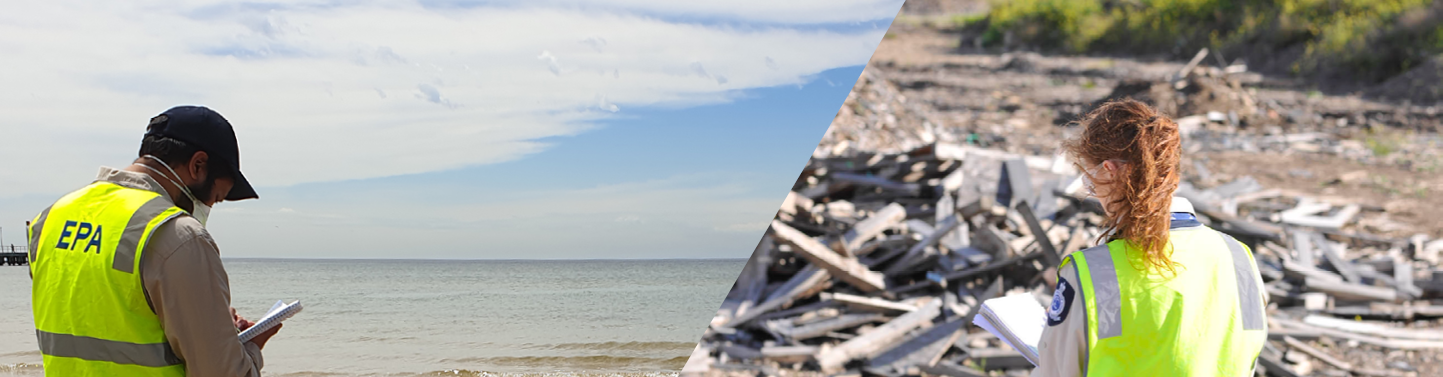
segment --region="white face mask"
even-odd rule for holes
[[[180,188],[185,195],[193,201],[193,209],[189,214],[194,218],[204,227],[208,218],[211,207],[205,204],[194,196],[186,186],[178,182],[179,176],[163,161],[151,155],[146,155],[142,157],[151,159],[159,163],[176,178],[174,179],[153,168],[146,165],[140,165],[146,168],[165,178],[175,185]]]

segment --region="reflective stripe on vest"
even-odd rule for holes
[[[148,304],[138,269],[139,260],[151,234],[160,226],[184,212],[158,193],[101,181],[68,194],[38,216],[31,228],[32,307],[34,311],[37,338],[43,359],[46,375],[105,376],[115,375],[184,376],[184,366],[168,344],[159,319]]]
[[[1259,275],[1250,262],[1251,258],[1240,242],[1228,235],[1219,233],[1224,238],[1232,256],[1232,260],[1237,284],[1244,330],[1262,330],[1265,328],[1264,309],[1261,298],[1261,293],[1253,276]]]
[[[160,367],[182,364],[168,343],[137,344],[80,336],[53,333],[37,330],[37,340],[43,355],[62,357],[71,357],[95,361],[106,361],[115,363],[154,367]]]
[[[37,255],[36,252],[39,246],[39,237],[41,233],[43,225],[47,217],[51,207],[46,207],[31,224],[31,227],[27,231],[29,232],[27,236],[29,256],[29,263],[34,263]]]
[[[173,207],[171,203],[158,195],[141,206],[130,218],[121,235],[115,254],[112,267],[117,270],[129,273],[133,272],[137,261],[136,257],[141,238],[149,235],[148,226],[151,221],[166,212],[166,210]]]
[[[1265,315],[1254,262],[1245,247],[1232,238],[1202,226],[1173,229],[1170,236],[1174,260],[1180,263],[1176,276],[1169,278],[1136,269],[1145,265],[1123,240],[1069,254],[1062,265],[1072,264],[1078,276],[1078,289],[1086,318],[1087,348],[1082,366],[1084,375],[1155,375],[1188,376],[1243,375],[1249,372],[1266,339]]]

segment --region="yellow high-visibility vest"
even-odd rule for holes
[[[1086,319],[1087,347],[1083,371],[1084,376],[1250,376],[1267,337],[1265,310],[1256,264],[1248,248],[1229,236],[1201,224],[1171,229],[1169,242],[1174,249],[1170,257],[1179,264],[1175,276],[1165,276],[1149,268],[1124,239],[1070,254],[1059,268],[1075,267]]]
[[[32,303],[37,336],[45,373],[51,376],[185,376],[184,366],[169,345],[160,321],[147,302],[139,269],[142,254],[151,234],[156,228],[184,212],[156,192],[125,187],[109,182],[95,182],[62,198],[37,216],[27,231],[30,240],[29,263],[33,278]]]

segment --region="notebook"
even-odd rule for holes
[[[297,301],[287,304],[282,301],[278,301],[260,320],[256,321],[254,325],[241,332],[238,336],[241,343],[244,343],[269,330],[279,325],[285,320],[301,311],[302,305]]]
[[[973,319],[973,323],[996,336],[1018,351],[1036,367],[1038,363],[1037,345],[1046,326],[1046,312],[1031,293],[1019,293],[984,301],[978,313]]]

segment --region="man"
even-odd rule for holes
[[[261,349],[279,326],[244,344],[238,341],[237,332],[251,325],[230,307],[229,283],[217,247],[205,227],[210,207],[220,202],[259,198],[240,170],[238,146],[232,126],[216,112],[204,107],[178,106],[152,119],[140,147],[140,157],[124,169],[102,167],[95,182],[62,198],[31,221],[29,258],[33,285],[33,307],[38,340],[47,376],[259,376],[263,364]]]

